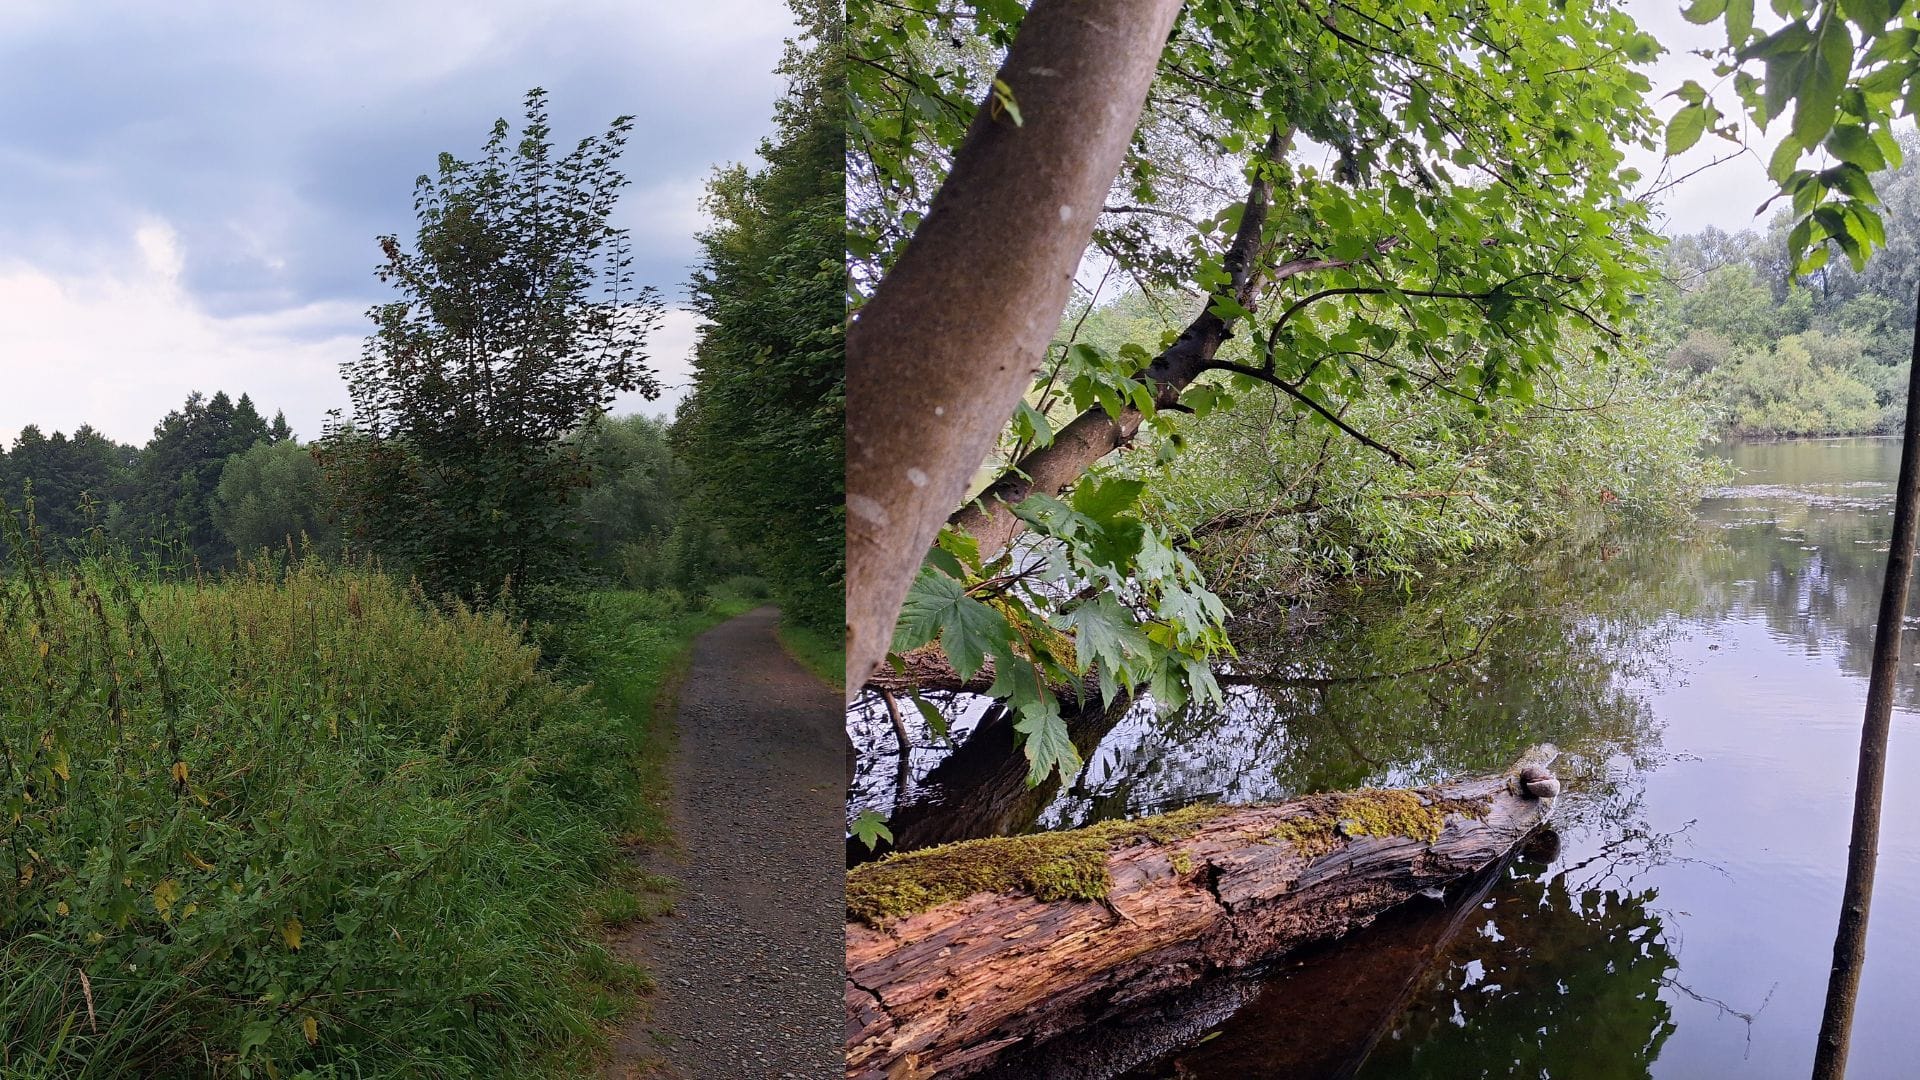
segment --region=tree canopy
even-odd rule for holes
[[[644,349],[663,309],[653,289],[633,284],[626,232],[609,222],[625,179],[616,162],[632,124],[627,116],[555,156],[543,90],[526,97],[524,123],[517,137],[504,119],[496,121],[477,161],[441,154],[436,171],[415,182],[417,231],[411,251],[394,235],[382,236],[379,277],[402,297],[369,310],[376,327],[361,357],[342,366],[353,403],[352,424],[327,441],[326,457],[338,475],[350,537],[419,575],[430,591],[480,601],[492,598],[510,579],[524,585],[560,573],[578,552],[568,506],[586,471],[566,436],[608,407],[620,391],[659,392]]]
[[[692,281],[694,307],[707,321],[694,354],[694,386],[680,413],[675,432],[709,515],[754,556],[788,617],[834,632],[844,624],[844,407],[845,67],[838,5],[809,0],[795,5],[805,33],[789,45],[781,70],[790,83],[775,112],[776,133],[761,145],[762,168],[725,167],[709,183],[705,206],[716,223],[700,237],[704,258]]]

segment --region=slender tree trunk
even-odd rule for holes
[[[1851,1024],[1861,979],[1877,853],[1891,715],[1900,657],[1902,632],[1914,562],[1917,514],[1920,510],[1920,325],[1917,321],[1909,377],[1909,390],[1892,534],[1878,616],[1857,773],[1849,859],[1821,1029],[1812,1074],[1815,1080],[1832,1080],[1844,1076]]]
[[[901,603],[931,542],[1015,408],[1058,323],[1074,274],[1135,129],[1181,0],[1035,0],[999,73],[1023,121],[991,103],[979,111],[921,227],[851,326],[847,338],[847,694],[855,695],[886,652]]]

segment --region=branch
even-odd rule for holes
[[[1355,429],[1316,400],[1288,382],[1277,377],[1270,370],[1216,360],[1208,365],[1209,370],[1221,370],[1241,374],[1276,387],[1304,404],[1341,430],[1362,444],[1386,456],[1399,466],[1411,468],[1412,464],[1403,455]]]

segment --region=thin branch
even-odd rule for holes
[[[1397,465],[1410,468],[1413,464],[1398,452],[1357,430],[1319,402],[1288,382],[1279,378],[1269,370],[1217,360],[1207,365],[1210,370],[1222,370],[1244,375],[1276,387],[1307,406],[1338,428],[1362,444],[1386,456]]]

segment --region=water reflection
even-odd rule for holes
[[[1855,751],[1898,454],[1894,440],[1834,440],[1736,446],[1727,451],[1741,475],[1702,504],[1698,529],[1680,535],[1595,537],[1439,573],[1404,592],[1351,596],[1257,636],[1244,626],[1227,705],[1158,716],[1149,701],[1075,722],[1089,766],[1062,789],[1021,794],[993,767],[983,739],[978,764],[940,769],[947,752],[921,730],[904,798],[892,788],[891,731],[850,716],[868,762],[849,802],[893,812],[915,838],[1019,832],[1150,813],[1205,797],[1242,802],[1366,784],[1418,783],[1501,766],[1532,741],[1557,742],[1569,788],[1556,817],[1563,847],[1513,864],[1454,932],[1443,913],[1409,911],[1315,955],[1320,991],[1298,970],[1218,987],[1161,1018],[1151,1053],[1114,1056],[1102,1076],[1336,1076],[1805,1076],[1818,1023],[1845,850]],[[1920,949],[1920,834],[1893,826],[1882,840],[1879,889],[1852,1061],[1861,1075],[1906,1075],[1920,986],[1905,974]],[[1920,820],[1919,667],[1904,668],[1890,770],[1887,822]],[[1389,1017],[1357,1009],[1350,1026],[1284,1012],[1286,1000],[1325,998],[1346,979]],[[1300,1022],[1323,1057],[1282,1059],[1277,1029]],[[1415,937],[1432,948],[1395,989],[1368,981],[1412,954]],[[981,702],[947,701],[964,734],[980,723]],[[1395,920],[1428,920],[1413,936]],[[1920,632],[1920,592],[1908,628]]]
[[[1680,966],[1668,943],[1656,889],[1578,888],[1571,873],[1550,871],[1545,863],[1520,863],[1477,912],[1458,944],[1427,978],[1428,985],[1375,1048],[1359,1076],[1445,1080],[1484,1075],[1623,1078],[1651,1076],[1650,1066],[1675,1030],[1672,1009],[1662,993]],[[1485,1071],[1494,1062],[1503,1063],[1497,1075]]]

